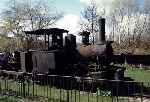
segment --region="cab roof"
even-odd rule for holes
[[[24,30],[25,34],[36,35],[50,35],[57,34],[55,35],[66,33],[70,32],[69,31],[64,29],[56,28],[51,28],[49,29],[40,29],[32,31],[25,31]]]

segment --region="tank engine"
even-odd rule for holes
[[[77,37],[71,34],[70,33],[69,35],[67,30],[56,28],[44,29],[40,29],[32,31],[25,31],[27,42],[27,50],[23,52],[19,52],[21,53],[16,55],[20,57],[20,61],[18,61],[21,67],[21,71],[25,72],[34,73],[51,74],[62,75],[83,76],[88,76],[93,77],[98,76],[98,78],[116,79],[120,79],[123,78],[124,69],[119,68],[111,65],[112,60],[113,56],[113,49],[111,45],[112,41],[106,41],[105,36],[105,20],[106,19],[102,18],[100,19],[99,20],[99,33],[97,37],[97,41],[96,44],[90,44],[89,39],[89,37],[90,33],[86,31],[81,32],[80,34],[82,37],[82,43],[78,49],[77,47],[76,38]],[[37,37],[44,40],[44,45],[42,40],[42,44],[39,46],[45,49],[43,50],[31,49],[31,47],[33,40],[31,43],[31,38],[36,38],[35,44],[36,43],[38,43]],[[90,67],[91,62],[96,64],[95,68],[95,72],[91,72]]]

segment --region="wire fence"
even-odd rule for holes
[[[28,99],[28,100],[36,102],[150,102],[149,96],[150,94],[150,82],[142,82],[126,81],[114,80],[96,79],[79,77],[63,76],[53,75],[33,74],[23,74],[25,73],[18,74],[14,74],[14,72],[12,72],[12,74],[5,73],[1,73],[0,80],[0,102],[2,102],[1,98],[5,97],[10,98],[13,100],[20,98],[24,100]]]

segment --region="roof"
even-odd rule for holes
[[[32,31],[23,31],[27,34],[40,35],[46,35],[44,34],[48,35],[55,34],[59,34],[68,33],[70,31],[63,29],[55,28],[51,28],[49,29],[40,29]]]

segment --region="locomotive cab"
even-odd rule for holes
[[[29,37],[34,35],[40,37],[38,36],[44,37],[44,43],[45,49],[43,50],[31,50],[28,45],[28,50],[26,52],[22,52],[21,55],[21,61],[22,65],[21,67],[24,72],[28,72],[45,73],[49,73],[58,74],[56,73],[61,72],[61,67],[62,69],[62,71],[65,64],[65,60],[62,58],[66,58],[63,56],[65,56],[63,48],[64,48],[63,42],[63,33],[68,33],[68,31],[63,29],[56,28],[53,28],[49,29],[40,29],[33,31],[25,31],[27,37],[29,38]]]

